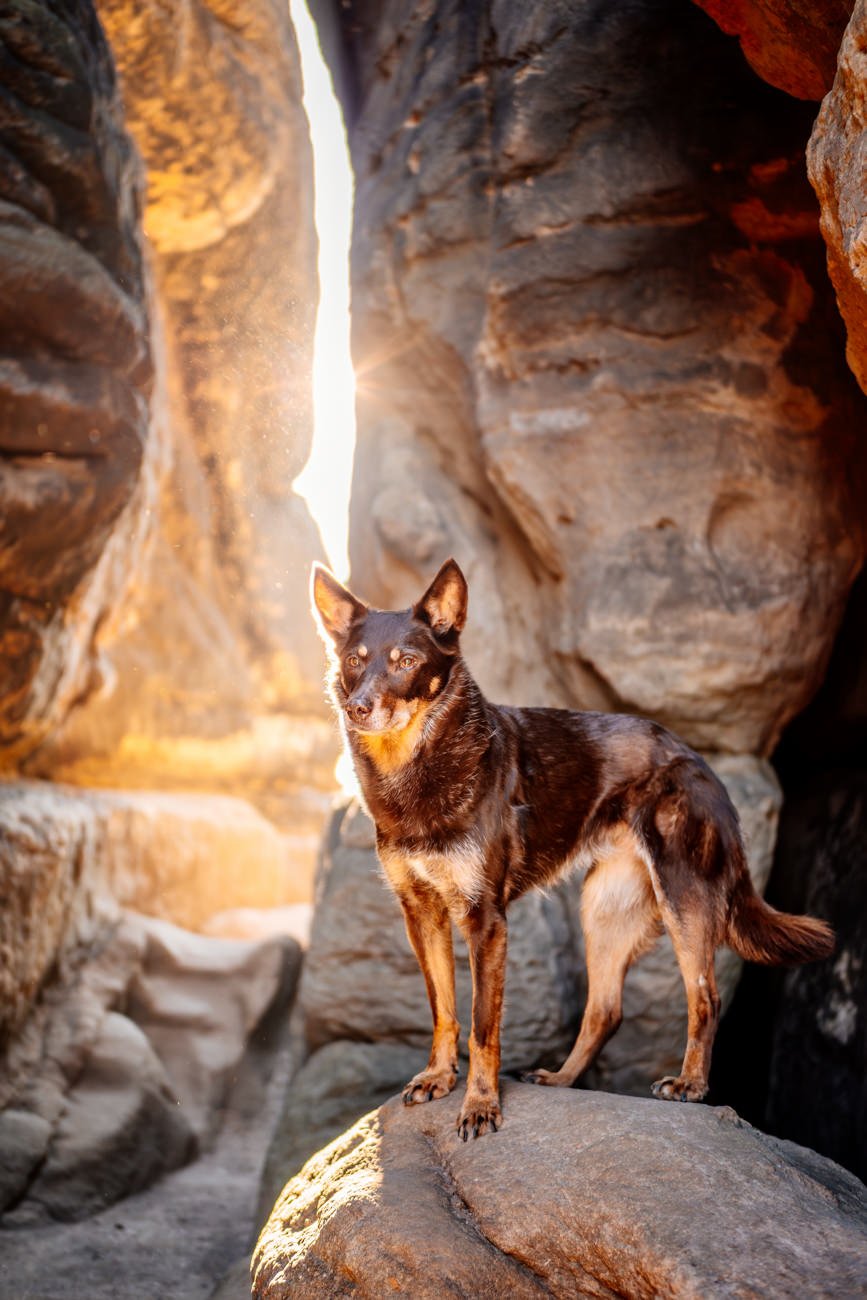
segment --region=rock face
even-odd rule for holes
[[[830,88],[835,74],[838,48],[853,6],[852,0],[756,0],[695,0],[727,34],[738,36],[745,56],[758,75],[775,87],[801,99],[820,100]]]
[[[263,1180],[262,1210],[265,1215],[286,1178],[312,1153],[367,1110],[395,1093],[424,1065],[430,1042],[430,1011],[421,974],[406,937],[400,909],[382,877],[374,850],[372,824],[356,805],[334,816],[317,880],[316,901],[309,950],[302,975],[296,1017],[310,1057],[294,1077],[272,1143]],[[503,1023],[503,1070],[517,1072],[539,1065],[557,1069],[574,1042],[585,997],[584,959],[579,916],[580,882],[573,877],[546,894],[530,893],[510,907],[505,1013]],[[653,1078],[678,1072],[686,1040],[686,1005],[682,982],[668,938],[629,972],[624,993],[624,1022],[587,1077],[591,1086],[646,1096]],[[739,809],[750,846],[751,870],[759,890],[770,872],[780,793],[766,763],[730,757],[718,767]],[[471,986],[465,945],[455,936],[458,1017],[464,1027],[470,1024]],[[730,1000],[742,963],[729,950],[721,950],[716,964],[723,1002]]]
[[[867,4],[858,0],[840,48],[838,68],[833,87],[823,103],[811,137],[808,152],[809,175],[820,202],[822,231],[828,247],[828,268],[848,331],[847,358],[861,386],[867,392],[867,200],[863,177],[863,160],[867,139],[867,56],[864,45],[867,38]]]
[[[741,1123],[733,1112],[561,1090],[549,1094],[512,1083],[506,1088],[503,1131],[464,1145],[454,1133],[454,1106],[445,1101],[407,1110],[396,1099],[367,1117],[316,1157],[288,1184],[259,1240],[253,1259],[253,1294],[256,1300],[405,1294],[423,1297],[455,1295],[575,1296],[854,1295],[862,1288],[867,1250],[867,1190],[854,1177],[811,1151],[771,1139]]]
[[[275,939],[257,943],[205,938],[162,922],[127,913],[115,927],[107,928],[74,977],[47,987],[38,1011],[6,1050],[0,1093],[0,1137],[5,1155],[0,1183],[0,1210],[7,1226],[82,1219],[150,1184],[156,1177],[179,1166],[210,1142],[220,1123],[225,1099],[254,1029],[278,994],[285,997],[297,980],[301,955],[294,941]]]
[[[0,1049],[21,1029],[48,982],[60,985],[70,979],[89,950],[98,949],[103,933],[116,923],[120,905],[193,929],[201,929],[213,914],[230,907],[271,907],[308,897],[312,872],[299,848],[244,802],[216,796],[177,796],[168,794],[80,791],[45,783],[11,782],[0,784],[0,1037]]]
[[[2,138],[0,144],[0,574],[0,764],[4,768],[30,750],[66,716],[74,700],[93,687],[95,632],[115,606],[134,566],[153,483],[152,471],[142,474],[148,441],[151,358],[146,285],[141,253],[138,198],[139,168],[125,134],[109,50],[88,0],[8,6],[0,19],[0,39],[5,47]]]
[[[307,609],[308,565],[323,554],[314,523],[291,487],[310,449],[312,336],[317,294],[311,156],[295,39],[286,5],[273,0],[188,5],[101,0],[98,7],[117,62],[127,121],[148,171],[144,219],[160,306],[162,415],[168,443],[153,545],[122,621],[103,636],[103,688],[35,758],[31,771],[81,783],[180,786],[242,791],[265,802],[282,780],[285,822],[298,813],[297,787],[330,787],[337,743],[325,720],[320,649]]]
[[[819,683],[846,594],[864,553],[860,517],[847,483],[860,399],[842,363],[819,245],[814,201],[800,171],[812,111],[756,82],[738,53],[701,13],[665,3],[477,7],[384,2],[340,11],[342,85],[357,179],[352,274],[359,424],[351,524],[352,577],[359,592],[385,608],[407,603],[449,551],[466,567],[472,593],[467,656],[489,694],[514,701],[622,708],[659,717],[699,748],[765,754]]]

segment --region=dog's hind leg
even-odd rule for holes
[[[719,1019],[720,1005],[714,970],[714,953],[719,940],[716,935],[712,908],[701,894],[701,886],[696,886],[696,899],[686,901],[675,914],[663,906],[664,920],[672,940],[686,990],[688,1009],[688,1039],[680,1075],[665,1077],[653,1083],[651,1090],[654,1096],[661,1099],[685,1101],[700,1101],[706,1096],[713,1044]]]
[[[607,855],[593,866],[585,883],[581,903],[588,985],[588,997],[578,1037],[566,1061],[556,1073],[539,1068],[523,1076],[526,1081],[547,1086],[571,1086],[590,1065],[621,1023],[623,982],[630,965],[653,946],[661,932],[659,913],[647,871],[630,836],[622,835]]]

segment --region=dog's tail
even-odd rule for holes
[[[758,963],[772,965],[798,964],[827,957],[834,949],[834,934],[827,922],[811,917],[780,912],[765,902],[755,891],[744,862],[732,895],[727,925],[726,943],[743,958]]]

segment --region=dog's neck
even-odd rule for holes
[[[447,816],[450,807],[464,805],[472,795],[481,764],[492,740],[491,709],[461,658],[452,669],[447,684],[435,701],[402,731],[371,737],[348,729],[347,736],[366,804],[379,829],[398,833],[417,820],[431,824]]]

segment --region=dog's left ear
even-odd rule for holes
[[[443,564],[425,593],[414,607],[414,614],[428,623],[435,634],[439,636],[462,631],[466,621],[468,602],[468,586],[463,574],[454,559],[449,559]]]
[[[353,623],[364,618],[368,612],[368,608],[337,581],[333,574],[322,565],[314,564],[311,576],[311,594],[313,607],[320,629],[335,642],[344,640]]]

